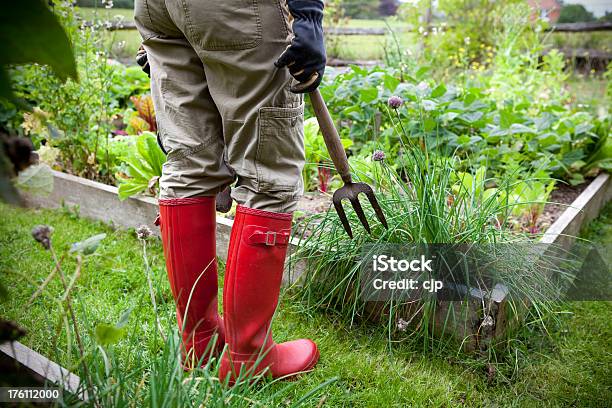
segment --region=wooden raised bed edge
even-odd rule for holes
[[[61,387],[67,392],[86,402],[88,398],[87,393],[81,385],[81,379],[63,367],[17,341],[0,343],[0,358],[7,358],[14,362],[16,369],[25,370],[35,384],[30,384],[33,386],[55,385]]]
[[[153,223],[157,213],[157,200],[150,197],[131,197],[124,201],[119,201],[117,197],[117,188],[60,172],[54,171],[54,188],[52,193],[45,197],[25,195],[27,205],[35,207],[56,208],[63,206],[78,207],[79,214],[85,217],[107,222],[120,227],[136,228],[143,224],[149,226],[154,233],[159,235],[159,230]],[[453,318],[449,329],[447,315],[450,306],[447,304],[437,310],[437,321],[444,322],[447,329],[467,340],[465,344],[467,349],[474,349],[504,335],[507,323],[506,311],[508,303],[503,287],[495,287],[495,297],[485,293],[470,306],[467,315],[458,315],[466,310],[453,312]],[[602,208],[612,197],[612,181],[609,174],[604,173],[595,178],[583,192],[576,198],[547,230],[541,239],[542,243],[558,245],[564,249],[570,248],[583,225],[596,218]],[[217,216],[217,250],[219,258],[226,259],[232,220]],[[285,285],[296,282],[306,269],[306,262],[301,261],[286,269],[283,279]],[[297,239],[291,239],[290,252],[297,250]]]
[[[559,217],[546,231],[541,239],[542,243],[550,244],[554,243],[561,246],[564,249],[569,249],[574,242],[582,227],[598,216],[599,212],[612,197],[612,182],[609,174],[603,172],[591,182],[588,186],[566,209]]]

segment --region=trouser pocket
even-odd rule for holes
[[[218,50],[237,50],[254,48],[262,41],[262,25],[259,11],[258,0],[226,0],[222,1],[204,0],[181,0],[185,11],[186,34],[190,40],[198,44],[200,48],[211,51]]]
[[[264,107],[259,109],[258,124],[258,134],[257,149],[255,159],[256,177],[259,191],[302,191],[302,172],[305,162],[305,154],[303,138],[303,105],[293,108]]]

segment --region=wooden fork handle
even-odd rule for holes
[[[352,182],[348,160],[346,153],[337,130],[331,117],[327,107],[318,89],[309,93],[311,102],[321,130],[328,151],[336,169],[340,175],[344,183],[347,184]]]

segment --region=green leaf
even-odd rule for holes
[[[469,143],[470,141],[470,137],[467,135],[462,135],[457,138],[457,143],[460,145],[464,145]]]
[[[367,88],[359,90],[360,96],[360,100],[365,103],[369,103],[375,100],[378,96],[378,92],[377,88],[373,87],[369,88]]]
[[[576,126],[574,131],[575,135],[579,135],[585,133],[589,131],[593,128],[593,125],[590,123],[582,123]]]
[[[42,0],[20,0],[3,2],[0,22],[0,67],[9,64],[36,63],[50,66],[59,77],[64,80],[70,77],[77,79],[76,64],[70,42],[68,37],[54,15]],[[0,83],[0,89],[4,89],[5,85]]]
[[[109,345],[114,344],[121,340],[125,334],[125,329],[103,323],[101,323],[96,326],[95,331],[95,337],[97,342],[101,345],[105,346]]]
[[[440,118],[443,121],[451,121],[458,117],[459,115],[459,113],[450,111],[451,112],[447,112],[441,115]]]
[[[510,126],[510,133],[512,134],[525,133],[529,133],[533,134],[537,133],[535,130],[528,127],[522,124],[518,123],[515,123]]]
[[[13,98],[13,94],[11,88],[11,84],[9,76],[7,72],[4,67],[0,65],[0,98],[3,98],[9,100]]]
[[[121,182],[118,188],[118,196],[119,200],[123,201],[131,196],[135,195],[144,191],[148,188],[148,181],[144,181],[140,179],[129,179]]]
[[[341,142],[344,148],[345,149],[346,149],[352,146],[354,141],[348,138],[341,138]]]
[[[500,111],[500,125],[502,129],[507,129],[519,119],[510,111],[506,109]]]
[[[164,154],[161,150],[157,142],[157,137],[153,133],[149,132],[144,132],[140,137],[143,139],[144,143],[142,143],[145,151],[143,156],[149,165],[153,173],[153,176],[162,176],[162,167],[166,160],[166,156]]]
[[[16,180],[15,184],[18,189],[29,192],[36,195],[49,195],[53,190],[54,180],[51,168],[45,164],[36,164],[38,165],[33,165],[20,172]]]
[[[610,171],[612,171],[612,158],[607,158],[609,159],[603,159],[599,161],[596,162],[596,166],[603,170]]]
[[[472,104],[476,99],[476,95],[475,95],[472,93],[467,93],[464,100],[465,105],[468,106]]]
[[[574,186],[579,185],[585,182],[585,179],[583,175],[578,173],[574,173],[569,181],[570,184]]]
[[[572,171],[579,171],[587,164],[582,160],[578,160],[574,162],[569,166]]]
[[[546,133],[538,136],[537,138],[540,145],[540,146],[545,147],[551,146],[556,143],[557,143],[557,136],[555,133],[549,132],[551,133]]]
[[[107,235],[103,232],[102,234],[98,234],[86,239],[86,240],[72,244],[71,248],[69,252],[72,253],[78,252],[84,255],[89,255],[94,253],[97,249],[100,243]]]
[[[319,131],[319,125],[317,119],[314,117],[313,117],[306,119],[304,122],[304,129],[305,133],[312,133],[316,135]]]
[[[578,160],[582,160],[585,156],[583,149],[578,148],[576,149],[571,150],[564,154],[561,160],[564,165],[568,166],[572,163]]]
[[[137,159],[133,159],[127,163],[128,167],[128,172],[131,178],[136,178],[142,180],[148,180],[151,178],[148,176],[153,176],[151,169],[146,162],[141,161]]]
[[[426,66],[422,66],[424,67],[419,68],[415,75],[416,79],[420,81],[426,77],[430,70],[430,67]]]
[[[447,90],[447,89],[443,83],[441,83],[435,88],[434,88],[431,94],[432,99],[433,98],[437,98],[442,96],[446,94]]]
[[[384,79],[384,84],[385,88],[391,92],[394,92],[397,87],[400,83],[401,81],[397,78],[391,75],[387,74],[385,74]]]
[[[539,131],[543,131],[551,127],[557,118],[549,112],[544,112],[540,117],[536,118],[534,122],[535,122],[536,128]]]
[[[475,144],[483,140],[482,137],[478,136],[471,136],[469,142],[470,146],[471,145]]]
[[[459,118],[470,124],[472,124],[477,121],[481,119],[483,117],[484,113],[480,111],[476,111],[474,112],[469,112],[462,114]]]
[[[427,132],[431,131],[436,128],[437,124],[437,123],[434,119],[430,118],[428,118],[424,120],[423,125],[423,129]]]

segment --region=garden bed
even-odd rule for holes
[[[568,208],[589,185],[594,180],[590,180],[577,186],[573,186],[566,184],[558,184],[556,188],[552,193],[549,199],[549,203],[546,204],[542,213],[538,219],[537,226],[538,231],[546,231]],[[332,204],[331,194],[316,192],[309,192],[304,195],[298,204],[297,210],[307,216],[308,214],[326,212]]]
[[[54,172],[54,188],[52,193],[45,197],[26,195],[27,204],[34,207],[55,208],[63,206],[77,210],[80,215],[90,218],[107,222],[119,227],[136,228],[143,224],[149,226],[158,235],[158,230],[153,224],[157,211],[157,201],[149,197],[131,197],[123,201],[117,200],[117,188],[59,172]],[[445,302],[436,311],[436,324],[459,339],[463,339],[463,346],[467,351],[485,347],[493,341],[504,336],[508,324],[506,316],[508,306],[507,289],[498,285],[491,292],[478,291],[466,305],[451,311],[452,319],[448,318],[452,302]],[[609,174],[602,174],[587,185],[579,189],[560,188],[552,197],[558,204],[547,204],[547,218],[552,224],[543,235],[541,243],[556,244],[567,250],[572,245],[574,238],[583,226],[595,217],[612,196],[611,182]],[[217,216],[217,240],[218,256],[225,261],[233,221],[221,216]],[[288,268],[283,277],[285,285],[296,282],[307,268],[307,261],[301,261]],[[304,200],[301,209],[306,210],[321,210],[328,206],[326,197],[309,194]],[[380,305],[372,303],[370,309],[373,315],[381,315]],[[298,248],[295,238],[292,243],[292,252]]]

